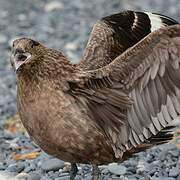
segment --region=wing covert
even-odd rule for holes
[[[123,152],[134,147],[136,147],[145,141],[153,135],[155,135],[170,123],[175,118],[180,114],[180,70],[179,66],[180,60],[180,25],[176,25],[162,28],[152,33],[133,46],[116,58],[110,64],[96,70],[86,71],[86,78],[83,77],[84,84],[83,91],[84,91],[80,98],[83,98],[88,108],[88,114],[104,132],[111,141],[116,157],[121,157]],[[106,86],[98,86],[97,84],[102,83],[102,81],[106,82]],[[87,96],[87,92],[90,89],[94,92]],[[90,108],[88,104],[92,104]],[[102,95],[105,97],[103,100]]]
[[[90,70],[99,68],[104,66],[108,64],[114,60],[118,56],[130,47],[134,45],[150,33],[162,27],[178,24],[178,22],[168,17],[158,14],[146,12],[125,11],[120,13],[114,14],[103,18],[97,22],[94,26],[92,31],[88,42],[83,54],[82,59],[80,63],[80,66],[85,69],[89,69]]]

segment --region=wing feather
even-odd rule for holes
[[[179,65],[180,61],[180,25],[176,25],[157,30],[149,35],[134,46],[130,48],[109,64],[96,70],[87,71],[83,72],[83,76],[81,80],[81,89],[83,84],[84,88],[79,95],[86,99],[89,108],[88,115],[102,130],[109,139],[112,144],[112,147],[117,157],[122,157],[122,154],[129,148],[135,147],[147,140],[153,135],[157,135],[159,131],[166,127],[170,122],[180,114],[180,69]],[[93,89],[93,94],[86,93],[86,85],[90,83],[88,82],[91,81],[91,85],[88,85],[88,89]],[[104,87],[98,85],[102,79],[108,86]],[[97,85],[93,85],[96,80]],[[112,83],[106,83],[107,80]],[[78,90],[75,91],[78,95]]]
[[[127,11],[122,12],[105,17],[100,20],[94,25],[88,42],[83,54],[80,64],[80,66],[86,69],[90,70],[99,68],[104,66],[108,64],[114,60],[118,56],[130,47],[134,45],[147,35],[155,30],[159,29],[159,28],[171,25],[178,24],[178,22],[168,17],[159,14],[143,12]]]

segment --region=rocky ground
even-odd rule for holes
[[[125,9],[133,9],[157,12],[166,14],[180,21],[180,0],[145,0],[147,1],[139,0],[121,0],[75,0],[71,1],[65,0],[54,1],[46,0],[0,0],[0,78],[0,180],[20,179],[33,180],[62,180],[69,179],[69,164],[49,156],[40,150],[38,146],[31,141],[26,134],[21,131],[21,126],[18,121],[14,126],[12,119],[6,126],[6,131],[4,128],[7,119],[16,113],[16,89],[15,76],[10,67],[9,59],[10,45],[13,38],[24,36],[32,37],[45,43],[50,47],[60,49],[74,62],[77,62],[87,41],[91,28],[95,21],[101,17]],[[102,179],[140,180],[171,180],[180,179],[180,149],[177,148],[178,142],[175,144],[168,144],[159,146],[138,154],[131,159],[120,164],[112,164],[100,167],[102,171]],[[79,172],[76,179],[91,179],[91,166],[85,165],[79,165]]]

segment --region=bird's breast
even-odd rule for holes
[[[103,162],[106,162],[108,157],[111,150],[104,136],[94,124],[90,121],[86,115],[82,113],[80,108],[78,107],[74,98],[68,94],[63,94],[65,93],[60,91],[58,92],[44,92],[40,93],[38,97],[30,98],[27,100],[27,96],[21,97],[18,102],[18,107],[21,119],[29,134],[40,147],[48,153],[52,155],[56,156],[65,161],[86,163],[91,162],[97,159],[97,157],[102,156],[103,158]],[[102,154],[107,154],[105,160]],[[113,153],[109,156],[113,157]]]

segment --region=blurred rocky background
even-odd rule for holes
[[[69,163],[61,161],[49,156],[40,150],[39,147],[32,142],[23,128],[16,113],[16,84],[15,75],[10,67],[9,58],[11,41],[17,37],[27,36],[38,40],[45,43],[50,47],[62,50],[73,62],[78,62],[89,36],[92,27],[95,22],[102,17],[127,9],[143,11],[149,11],[164,14],[180,21],[180,0],[57,0],[53,1],[49,0],[0,0],[0,180],[8,180],[13,179],[20,180],[62,180],[69,179]],[[180,140],[177,138],[180,133],[178,129],[173,143],[159,146],[138,154],[131,159],[120,164],[113,164],[101,166],[102,174],[102,179],[139,180],[171,180],[180,179],[180,145]],[[85,165],[79,165],[79,172],[76,179],[91,179],[91,166]]]

